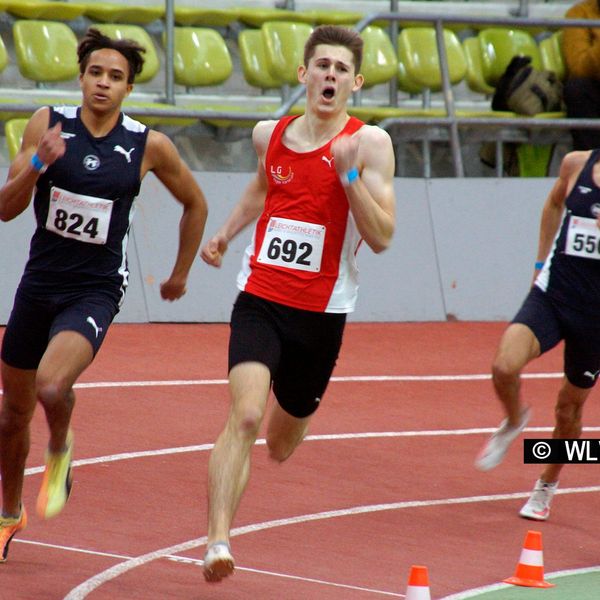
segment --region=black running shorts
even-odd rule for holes
[[[234,305],[231,318],[231,332],[229,346],[229,370],[242,362],[260,362],[270,369],[274,393],[281,407],[294,417],[303,418],[312,414],[317,408],[327,386],[339,354],[346,320],[346,314],[324,313],[302,310],[272,302],[241,291]]]
[[[555,301],[536,286],[533,286],[513,321],[527,326],[532,330],[540,345],[541,353],[545,353],[557,345],[563,339],[565,343],[564,352],[564,372],[570,383],[578,387],[586,389],[594,386],[600,370],[600,324],[597,318]]]
[[[12,311],[7,324],[2,343],[2,361],[13,367],[23,369],[37,369],[43,355],[52,337],[61,331],[76,331],[83,335],[90,343],[95,355],[99,349],[110,325],[119,309],[117,297],[99,290],[58,294],[33,295],[22,289],[18,289]]]

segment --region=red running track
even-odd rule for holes
[[[226,418],[229,397],[225,386],[227,325],[169,324],[113,325],[98,358],[81,379],[74,416],[76,468],[73,494],[63,514],[51,521],[41,521],[33,514],[47,434],[40,409],[34,419],[24,498],[30,513],[29,526],[12,544],[8,563],[0,566],[0,600],[40,600],[75,599],[110,600],[159,599],[358,600],[403,597],[411,564],[428,565],[432,598],[496,582],[514,573],[527,529],[543,531],[545,572],[598,565],[600,466],[568,466],[563,473],[561,488],[573,491],[556,497],[551,520],[541,524],[520,519],[516,514],[539,473],[539,466],[522,464],[522,444],[516,443],[502,465],[489,474],[476,471],[472,461],[488,433],[469,430],[496,427],[502,416],[487,375],[504,323],[445,323],[349,324],[335,376],[313,421],[310,436],[287,463],[278,466],[267,459],[264,444],[254,448],[251,479],[236,519],[233,549],[239,567],[234,576],[221,584],[205,584],[200,567],[206,530],[206,479],[209,450]],[[530,365],[527,372],[547,375],[523,381],[524,396],[535,408],[530,426],[551,428],[562,357],[560,347]],[[584,426],[599,426],[600,410],[595,391],[585,407]],[[528,437],[548,437],[547,433],[526,432]]]

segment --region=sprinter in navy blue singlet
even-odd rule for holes
[[[567,153],[562,162],[559,175],[543,207],[534,282],[530,292],[501,339],[492,369],[495,391],[505,410],[506,418],[483,447],[476,460],[476,466],[482,470],[494,468],[502,461],[511,443],[524,428],[529,418],[530,408],[524,407],[520,397],[520,373],[527,363],[564,341],[564,376],[556,403],[554,437],[561,439],[577,438],[581,435],[583,406],[600,373],[600,150]],[[521,517],[542,521],[549,518],[551,502],[557,488],[563,464],[546,464],[528,500],[519,511]]]
[[[21,147],[9,170],[7,180],[0,190],[0,219],[7,222],[23,212],[33,199],[37,226],[31,240],[29,256],[2,341],[1,368],[3,393],[0,420],[0,473],[2,481],[2,512],[0,516],[0,562],[6,561],[11,538],[27,525],[27,514],[22,502],[24,469],[29,447],[29,427],[38,401],[42,404],[50,433],[44,476],[37,500],[37,514],[44,519],[58,515],[67,501],[72,484],[71,469],[74,436],[70,426],[75,399],[72,386],[94,358],[124,298],[128,277],[126,250],[136,200],[144,174],[151,170],[184,210],[179,225],[178,253],[171,273],[160,285],[161,298],[172,302],[185,294],[188,275],[201,241],[207,214],[205,196],[170,140],[121,112],[122,101],[132,91],[134,78],[142,70],[144,49],[132,40],[113,40],[91,27],[78,46],[82,100],[81,107],[42,107],[32,116],[24,132]]]

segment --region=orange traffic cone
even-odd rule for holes
[[[429,588],[428,570],[426,566],[413,565],[410,571],[406,593],[405,600],[431,600]]]
[[[506,583],[522,586],[530,587],[545,588],[554,587],[554,584],[549,583],[544,580],[543,553],[542,548],[542,532],[529,530],[527,533],[524,544],[514,576],[503,580]]]

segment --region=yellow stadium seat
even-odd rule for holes
[[[75,19],[83,15],[85,11],[85,5],[77,2],[58,1],[48,0],[6,0],[1,7],[15,17],[20,18],[38,20],[48,20],[67,21]]]
[[[5,122],[5,134],[10,162],[14,159],[20,148],[25,128],[30,118],[13,118]]]
[[[398,61],[394,47],[386,31],[376,26],[369,26],[359,33],[363,40],[363,59],[360,71],[364,78],[364,90],[380,84],[389,82],[397,73],[398,65]]]
[[[18,20],[13,25],[13,36],[15,47],[15,54],[19,70],[23,77],[34,81],[40,86],[50,82],[57,82],[75,79],[78,75],[79,71],[77,60],[77,38],[71,29],[64,23],[56,21]]]
[[[202,7],[180,6],[174,6],[174,20],[177,25],[186,26],[226,27],[237,21],[239,17],[239,10],[236,8],[214,8]]]
[[[230,54],[223,37],[215,29],[192,27],[175,27],[174,32],[174,67],[175,83],[190,88],[201,86],[211,86],[223,83],[229,78],[233,71],[233,66]]]
[[[107,23],[116,23],[146,25],[164,16],[165,12],[164,6],[129,6],[124,3],[96,2],[87,2],[85,5],[85,16],[95,21],[99,21]]]
[[[557,31],[539,42],[539,47],[541,56],[541,60],[543,68],[554,72],[560,80],[564,80],[566,75],[566,68],[562,52],[562,31]]]
[[[269,70],[272,75],[286,84],[294,86],[298,84],[297,73],[298,66],[303,63],[304,45],[312,31],[312,27],[304,23],[284,21],[271,21],[263,24],[261,28],[266,51]]]
[[[541,59],[539,49],[535,40],[531,34],[523,30],[507,28],[488,28],[480,31],[478,37],[480,46],[483,78],[487,84],[495,87],[514,56],[530,56],[532,67],[541,69]]]
[[[272,75],[269,70],[267,55],[262,33],[260,29],[254,29],[248,28],[241,31],[238,36],[238,45],[243,76],[246,82],[251,86],[265,90],[279,88],[283,82]]]
[[[465,79],[468,87],[472,91],[487,96],[491,96],[494,92],[495,88],[487,84],[483,76],[481,60],[481,52],[478,38],[475,36],[470,36],[463,40],[463,48],[466,60],[467,70]]]

